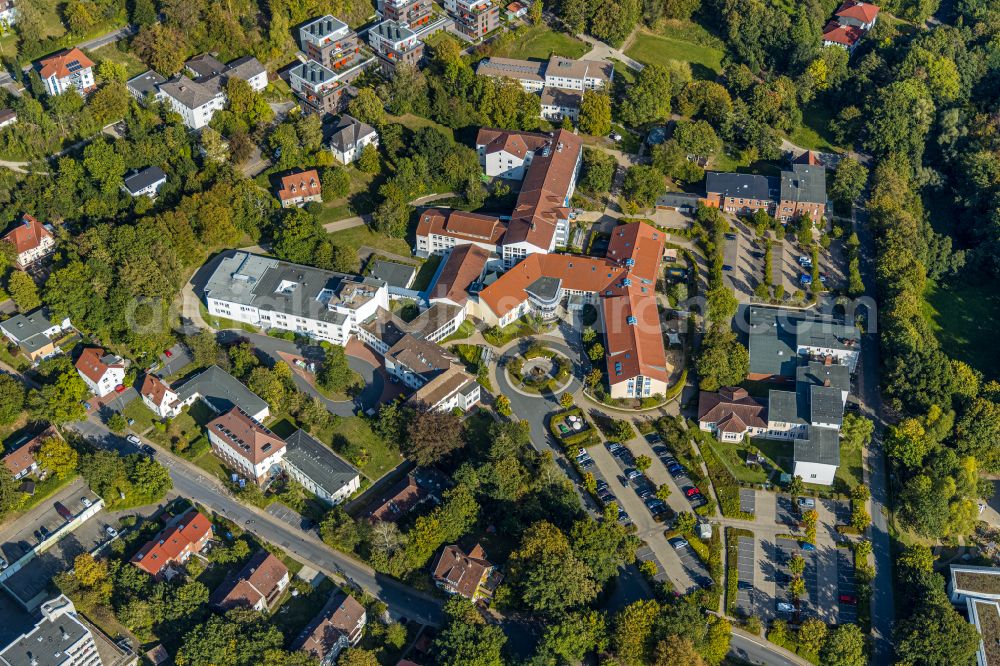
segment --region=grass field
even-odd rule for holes
[[[995,282],[986,281],[981,283],[971,282],[943,285],[930,283],[925,295],[924,314],[938,338],[944,351],[951,357],[964,361],[984,374],[987,379],[1000,379],[1000,347],[995,342],[994,319],[1000,311],[1000,293]]]
[[[125,66],[127,78],[131,78],[149,69],[140,59],[133,54],[119,49],[117,44],[114,43],[89,52],[89,55],[99,64],[105,61],[110,61],[120,63]]]
[[[833,487],[805,483],[807,489],[822,492],[848,493],[862,481],[862,453],[861,449],[853,450],[841,446],[841,460],[836,473]],[[793,458],[794,444],[790,441],[774,440],[758,438],[752,438],[751,443],[759,449],[761,453],[772,461],[784,472],[791,474],[793,470]]]
[[[803,124],[788,137],[790,141],[800,147],[823,152],[831,152],[837,150],[837,146],[834,144],[830,126],[833,119],[832,106],[828,104],[814,104],[806,105],[802,110]]]
[[[359,417],[349,417],[340,419],[330,432],[320,434],[322,441],[331,442],[334,450],[354,464],[358,466],[361,472],[372,480],[376,480],[398,465],[403,458],[395,444],[384,441],[371,430],[367,421]]]
[[[428,118],[411,114],[405,114],[401,116],[395,116],[387,113],[387,122],[400,124],[412,131],[425,127],[433,127],[454,140],[454,134],[452,129],[447,127]]]
[[[412,256],[409,245],[405,239],[393,238],[373,232],[366,225],[330,233],[331,241],[356,251],[363,246],[367,246],[406,257]]]
[[[514,41],[509,48],[498,50],[494,55],[505,57],[514,57],[522,59],[537,59],[546,60],[553,54],[572,59],[578,59],[590,50],[588,45],[576,38],[566,33],[558,32],[543,24],[528,26],[523,37]]]
[[[664,64],[670,60],[690,62],[694,78],[713,79],[722,71],[721,61],[724,54],[721,49],[677,38],[661,36],[641,31],[636,37],[631,47],[626,51],[626,55],[633,59],[646,64]]]
[[[420,267],[414,279],[411,289],[419,291],[427,290],[442,260],[442,255],[433,255],[426,260]]]

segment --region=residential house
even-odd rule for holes
[[[866,33],[874,27],[880,10],[878,6],[857,0],[846,0],[836,11],[832,20],[823,28],[823,46],[840,46],[852,53]]]
[[[17,17],[17,9],[15,0],[0,0],[0,23],[9,28],[16,23]]]
[[[415,30],[419,30],[428,25],[433,20],[432,9],[432,2],[428,0],[378,0],[377,5],[378,13],[385,19],[399,23]]]
[[[152,100],[158,99],[159,95],[159,86],[167,82],[167,79],[153,70],[148,70],[127,81],[126,86],[131,96],[141,103],[147,103]]]
[[[434,303],[409,322],[405,322],[393,313],[384,308],[379,308],[374,316],[364,321],[357,329],[358,339],[379,354],[385,357],[404,337],[411,337],[421,341],[437,343],[455,332],[463,320],[462,309],[456,306],[439,303]]]
[[[15,262],[17,267],[23,269],[54,252],[55,244],[52,227],[42,223],[32,216],[25,213],[13,229],[3,236],[3,240],[14,245],[16,254]]]
[[[528,92],[540,92],[545,86],[545,76],[547,62],[496,57],[482,59],[477,66],[476,73],[480,76],[486,76],[499,79],[507,78],[515,80]]]
[[[96,88],[93,70],[95,64],[78,48],[74,47],[40,60],[38,69],[40,78],[44,84],[49,95],[54,96],[70,90],[75,90],[82,95],[88,94]]]
[[[276,556],[265,550],[260,550],[252,556],[236,575],[228,577],[214,592],[211,599],[213,605],[224,611],[234,608],[246,608],[262,612],[271,610],[282,593],[287,588],[290,581],[288,568]]]
[[[405,64],[416,68],[423,58],[424,50],[424,44],[418,36],[416,32],[405,25],[392,20],[385,20],[370,29],[368,33],[369,45],[376,55],[384,73],[391,76],[400,64]]]
[[[230,79],[235,78],[245,81],[254,91],[261,92],[267,87],[268,81],[266,68],[253,56],[244,56],[234,60],[227,64],[223,64],[212,54],[201,54],[192,58],[185,62],[185,68],[196,83],[215,89],[223,90]]]
[[[7,666],[102,666],[102,661],[91,629],[78,614],[72,601],[64,595],[59,596],[42,604],[40,608],[41,617],[29,631],[16,637],[0,649],[0,664]],[[135,664],[134,658],[121,664]]]
[[[124,179],[122,189],[132,197],[146,196],[151,199],[155,199],[160,189],[167,182],[167,177],[164,171],[158,166],[152,166],[141,170],[137,171]]]
[[[807,361],[828,362],[846,366],[851,375],[855,371],[860,353],[860,332],[857,327],[836,318],[806,311],[757,306],[751,306],[749,314],[749,344],[750,366],[749,379],[757,381],[791,382],[795,379],[798,366]]]
[[[34,362],[61,352],[55,346],[54,341],[56,337],[71,329],[71,324],[68,317],[57,323],[50,322],[48,310],[39,309],[27,314],[18,314],[0,323],[0,332],[13,343],[17,345],[26,356]]]
[[[513,21],[527,15],[530,5],[515,1],[506,6],[506,16],[509,21]]]
[[[281,464],[286,474],[320,499],[330,505],[335,505],[344,501],[360,489],[360,476],[357,469],[302,429],[298,429],[285,440],[286,449]]]
[[[287,175],[281,178],[281,186],[277,194],[283,208],[301,207],[310,202],[322,202],[322,189],[318,173],[315,169],[308,170]]]
[[[331,15],[326,15],[307,23],[299,29],[299,39],[301,47],[307,58],[335,71],[350,69],[361,58],[360,53],[361,49],[358,35],[347,24]]]
[[[521,180],[521,189],[509,221],[486,215],[429,209],[421,213],[416,232],[416,255],[424,257],[444,252],[459,245],[473,243],[502,256],[505,267],[510,267],[530,254],[551,252],[559,245],[565,245],[568,239],[571,201],[582,159],[582,141],[567,130],[559,130],[551,136],[502,130],[480,129],[477,139],[477,151],[487,175]],[[518,135],[518,139],[511,139],[510,134]]]
[[[223,90],[219,87],[208,84],[197,83],[183,74],[157,86],[159,97],[165,101],[173,111],[180,115],[185,126],[195,131],[208,125],[216,112],[224,108],[226,100]]]
[[[54,426],[50,425],[37,435],[22,438],[11,445],[9,451],[3,456],[2,461],[16,481],[32,474],[44,474],[45,470],[40,470],[36,460],[35,455],[41,447],[42,443],[49,439],[62,439]]]
[[[437,344],[411,335],[405,335],[384,354],[384,367],[389,374],[396,377],[406,386],[412,389],[420,388],[448,369],[456,359]]]
[[[608,61],[586,60],[575,60],[553,55],[549,59],[544,69],[545,87],[567,90],[599,90],[610,86],[613,80],[614,72],[614,64]]]
[[[362,150],[369,145],[378,146],[378,134],[374,128],[357,120],[349,115],[343,113],[333,130],[333,134],[330,139],[329,146],[335,158],[344,165],[352,163],[359,157]]]
[[[807,483],[822,485],[832,485],[840,462],[840,448],[839,431],[827,428],[817,427],[809,427],[807,437],[794,439],[793,458],[793,475],[801,478]]]
[[[177,415],[183,407],[193,404],[195,400],[200,400],[215,413],[220,415],[228,412],[234,408],[238,408],[257,421],[264,421],[270,414],[268,403],[252,392],[240,381],[214,364],[175,389],[177,396],[176,401],[168,405],[163,414],[171,418]]]
[[[477,293],[477,316],[490,325],[504,326],[528,314],[549,320],[559,317],[564,303],[570,308],[580,308],[589,303],[601,310],[611,397],[640,399],[665,394],[670,375],[655,296],[655,286],[663,253],[665,235],[648,224],[633,222],[614,228],[605,258],[560,254],[532,254]]]
[[[456,29],[468,38],[474,40],[479,40],[499,27],[499,16],[500,8],[489,0],[444,0],[444,8],[454,19]]]
[[[17,116],[15,110],[8,108],[0,109],[0,129],[15,124],[17,121]],[[2,0],[0,0],[0,5],[2,5]]]
[[[363,631],[367,621],[365,608],[351,596],[337,591],[323,608],[303,630],[291,646],[293,650],[306,652],[319,661],[322,666],[333,666],[341,651],[349,646],[357,645],[363,636]]]
[[[818,165],[794,163],[789,170],[783,170],[778,178],[750,174],[707,172],[705,183],[706,195],[702,203],[730,213],[748,215],[758,210],[764,210],[783,223],[808,213],[816,223],[824,217],[827,204],[825,167]]]
[[[388,289],[384,282],[376,279],[332,272],[241,252],[237,252],[222,260],[207,282],[204,292],[208,313],[261,327],[293,331],[320,340],[346,345],[361,323],[375,315],[379,308],[389,310]]]
[[[176,564],[184,564],[193,554],[201,552],[212,536],[212,525],[208,518],[196,510],[192,509],[178,518],[174,518],[158,535],[141,547],[130,560],[134,565],[153,576],[158,576],[165,572],[166,567]]]
[[[75,364],[78,373],[91,392],[98,397],[103,397],[114,391],[116,387],[122,385],[125,377],[127,365],[124,359],[114,354],[106,354],[103,348],[88,347],[84,349]]]
[[[210,443],[215,454],[236,471],[258,485],[263,486],[281,472],[281,462],[286,449],[285,442],[261,423],[239,408],[234,408],[205,425]]]
[[[160,418],[173,418],[180,413],[178,394],[169,388],[164,381],[152,374],[146,374],[141,385],[139,393],[144,404]]]
[[[494,57],[485,59],[477,65],[477,75],[495,78],[513,78],[528,92],[541,93],[542,117],[548,120],[559,120],[567,116],[576,120],[579,116],[584,91],[604,89],[612,84],[614,73],[613,63],[601,60],[575,60],[552,55],[547,62],[543,62]]]
[[[993,666],[997,665],[998,649],[1000,642],[1000,569],[994,567],[950,564],[947,579],[947,590],[952,603],[965,612],[967,618],[981,636],[977,653],[977,666]]]
[[[464,412],[472,408],[480,399],[480,386],[476,378],[457,365],[451,365],[442,373],[421,387],[409,397],[406,404],[422,410],[449,412],[457,408]]]
[[[491,597],[496,584],[490,585],[491,576],[494,572],[494,566],[486,559],[485,550],[478,544],[467,554],[457,545],[446,545],[434,563],[432,577],[436,585],[447,593],[464,597],[473,601]]]
[[[736,387],[723,387],[717,392],[701,391],[699,395],[698,420],[700,429],[713,433],[720,441],[741,442],[746,435],[757,436],[767,429],[767,410],[766,406],[750,396],[745,389]]]
[[[379,499],[375,500],[367,507],[366,512],[367,517],[370,522],[394,522],[426,501],[433,500],[433,496],[418,484],[412,473],[408,475],[380,494]]]

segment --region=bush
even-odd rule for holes
[[[739,484],[715,453],[711,443],[703,440],[701,447],[701,451],[716,491],[722,512],[725,517],[736,518],[746,520],[755,520],[755,514],[740,511]]]

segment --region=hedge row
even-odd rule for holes
[[[703,441],[701,452],[713,482],[722,513],[726,517],[747,520],[755,520],[755,515],[751,513],[740,511],[740,485],[717,456],[710,442]]]

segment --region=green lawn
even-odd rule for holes
[[[408,113],[401,116],[395,116],[387,113],[387,122],[400,124],[412,131],[425,127],[433,127],[454,140],[454,133],[452,129],[447,127],[428,118]]]
[[[984,374],[987,379],[1000,379],[1000,347],[995,342],[994,320],[1000,312],[1000,292],[995,281],[953,283],[955,284],[936,284],[929,282],[925,297],[924,314],[938,338],[944,351],[951,357],[964,361]]]
[[[646,64],[664,64],[670,60],[690,62],[694,78],[713,79],[722,71],[722,58],[724,54],[721,49],[676,38],[659,36],[646,32],[640,32],[626,53],[629,57]]]
[[[806,483],[806,488],[820,492],[831,492],[847,494],[856,486],[862,482],[862,451],[848,449],[841,446],[841,463],[835,475],[835,480],[832,487]],[[791,474],[793,470],[793,442],[787,441],[752,438],[751,443],[759,449],[761,453],[777,465],[783,472]]]
[[[406,240],[401,238],[394,238],[371,231],[367,226],[359,226],[329,234],[332,241],[357,252],[363,245],[406,257],[412,256],[410,247]]]
[[[814,103],[802,108],[802,114],[803,120],[802,125],[789,136],[790,141],[800,147],[815,151],[830,152],[837,150],[830,128],[831,123],[834,118],[833,113],[833,106],[829,104],[818,104]]]
[[[761,484],[767,482],[768,474],[758,467],[751,467],[745,464],[748,447],[744,444],[724,443],[713,439],[710,444],[717,456],[733,477],[739,482]]]
[[[420,267],[414,279],[411,289],[418,291],[423,291],[430,287],[430,284],[442,260],[442,255],[431,255]]]
[[[222,464],[218,457],[210,450],[209,450],[193,460],[194,463],[213,476],[225,482],[230,480],[230,475]]]
[[[140,397],[131,401],[122,412],[123,416],[133,419],[134,423],[129,428],[137,433],[142,433],[151,428],[154,421],[158,420],[156,416],[144,403]]]
[[[340,419],[329,432],[319,434],[322,441],[331,443],[334,450],[360,469],[363,474],[374,481],[399,464],[403,458],[395,443],[384,441],[373,432],[365,419],[353,416]]]
[[[89,52],[89,55],[99,64],[104,61],[110,61],[120,63],[125,66],[127,78],[131,78],[150,69],[140,59],[133,54],[122,50],[118,48],[117,44],[113,43]]]
[[[512,57],[522,59],[535,59],[546,60],[553,54],[572,59],[578,59],[590,50],[587,44],[569,34],[552,30],[548,25],[530,25],[524,31],[523,37],[513,40],[509,47],[498,49],[491,55],[502,57]]]
[[[456,332],[441,341],[442,345],[453,341],[465,339],[471,336],[475,331],[475,324],[469,319],[465,319],[460,325]]]
[[[222,317],[210,314],[203,302],[199,300],[199,308],[202,318],[213,327],[219,329],[241,329],[250,332],[260,332],[259,328],[243,322],[239,322]]]

